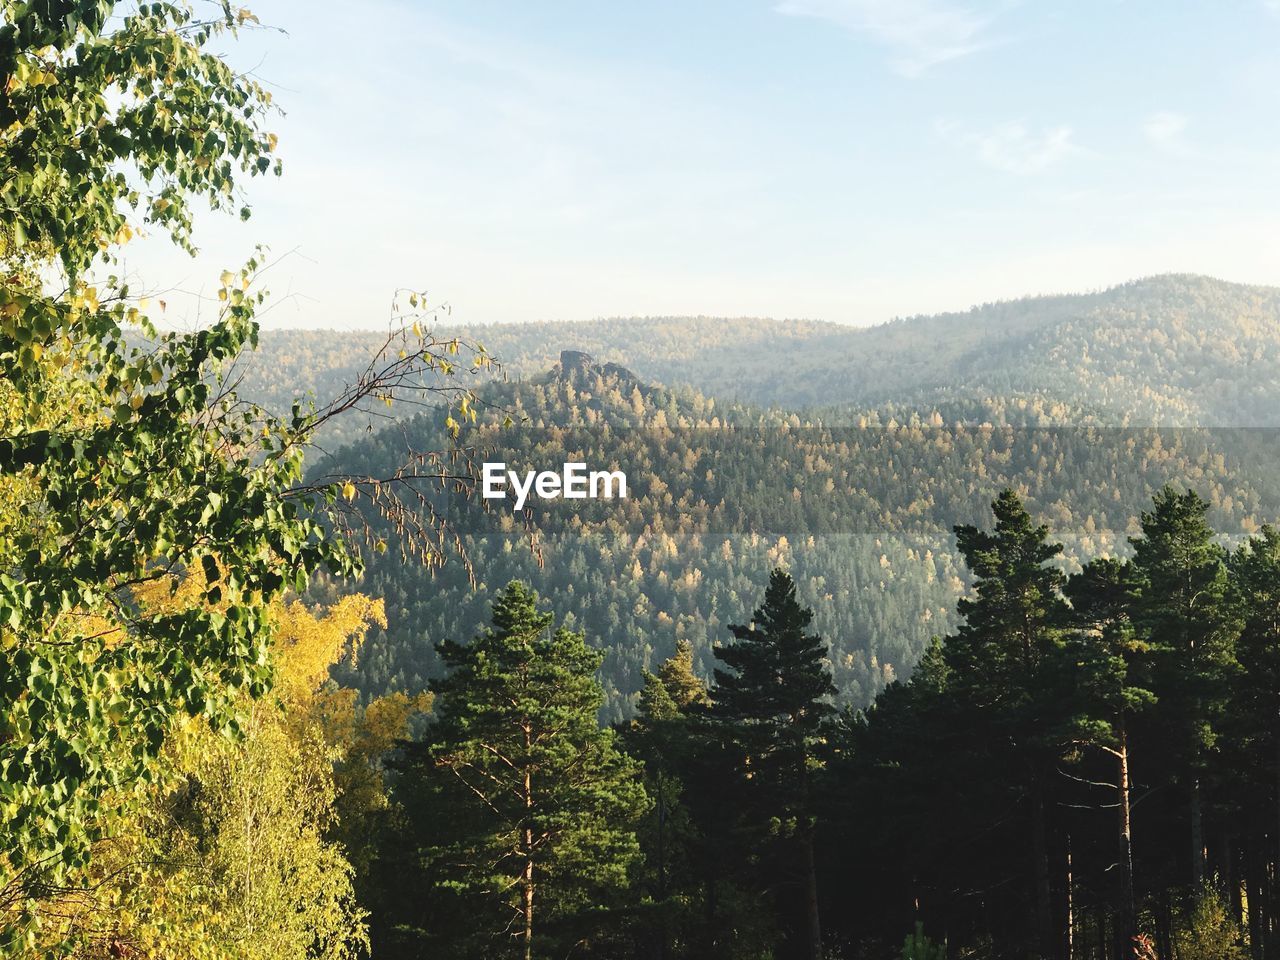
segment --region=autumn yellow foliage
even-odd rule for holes
[[[353,691],[332,688],[328,668],[355,655],[370,626],[385,624],[382,601],[353,594],[320,611],[297,600],[272,607],[276,677],[274,696],[243,704],[242,736],[230,739],[193,720],[174,734],[166,754],[170,774],[115,829],[111,840],[102,844],[81,885],[62,896],[58,919],[45,930],[48,943],[67,944],[68,956],[88,960],[125,957],[165,960],[345,960],[363,955],[368,945],[363,912],[354,899],[354,869],[340,841],[339,806],[355,811],[383,802],[380,777],[372,765],[423,703],[400,694],[360,708]],[[144,603],[181,605],[201,595],[204,585],[192,579],[181,583],[156,583],[142,592]]]

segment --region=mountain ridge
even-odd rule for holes
[[[501,361],[507,378],[535,375],[556,364],[561,350],[581,351],[604,363],[620,363],[637,376],[671,386],[688,386],[721,399],[794,409],[818,407],[935,406],[948,400],[1021,397],[1062,402],[1067,417],[1087,408],[1119,424],[1280,426],[1280,288],[1233,283],[1193,274],[1164,274],[1085,294],[1035,296],[976,305],[965,311],[900,318],[860,329],[819,321],[692,317],[530,323],[476,327],[441,325],[433,333],[479,340]],[[383,333],[264,330],[260,352],[246,364],[245,395],[270,407],[287,409],[296,391],[331,397],[369,359]]]

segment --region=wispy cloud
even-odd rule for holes
[[[823,19],[867,36],[890,51],[892,66],[902,75],[912,77],[918,76],[939,64],[966,56],[993,45],[995,41],[986,34],[989,20],[967,9],[939,0],[781,0],[774,9],[781,14]]]
[[[1179,146],[1188,123],[1187,116],[1171,111],[1161,111],[1147,117],[1142,124],[1142,132],[1146,139],[1158,147],[1167,149]]]
[[[1067,126],[1054,126],[1033,134],[1024,124],[1017,122],[1004,123],[986,132],[968,130],[955,121],[941,120],[935,123],[935,131],[944,139],[971,149],[979,161],[994,169],[1021,176],[1027,176],[1043,173],[1071,156],[1085,154],[1085,150],[1074,142],[1073,130]]]

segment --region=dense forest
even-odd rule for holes
[[[600,662],[581,636],[559,626],[519,581],[496,594],[492,623],[469,643],[444,641],[434,721],[396,756],[392,796],[400,801],[370,875],[375,941],[390,956],[550,955],[688,957],[1220,957],[1267,956],[1277,948],[1276,836],[1280,535],[1269,527],[1232,552],[1220,547],[1197,494],[1164,488],[1140,516],[1130,561],[1096,558],[1068,577],[1055,563],[1063,548],[1009,490],[995,499],[989,524],[956,528],[959,550],[974,579],[954,631],[931,644],[911,680],[893,682],[867,711],[836,710],[827,645],[789,574],[775,568],[753,612],[744,610],[715,647],[711,684],[695,673],[687,643],[647,677],[637,716],[609,733],[588,722],[600,701],[599,686],[582,684]],[[538,778],[532,795],[509,783],[531,769]],[[633,761],[641,761],[646,801],[635,790]]]
[[[1280,956],[1280,499],[1274,451],[1280,292],[1173,275],[1082,296],[1039,297],[853,331],[821,323],[676,318],[471,329],[448,326],[416,291],[401,295],[389,334],[260,334],[262,253],[218,277],[216,318],[189,333],[160,329],[121,262],[140,232],[192,253],[199,208],[250,218],[246,182],[280,173],[270,91],[216,52],[258,18],[234,7],[48,0],[0,5],[0,741],[0,957],[90,960],[354,960],[359,957],[692,960],[1015,960],[1260,960]],[[480,498],[475,468],[494,457],[528,469],[574,460],[627,472],[626,498],[513,506]]]
[[[687,389],[673,391],[644,383],[623,368],[580,360],[528,380],[494,384],[477,392],[482,401],[509,414],[512,424],[481,420],[456,438],[472,457],[534,467],[571,460],[626,469],[632,487],[625,503],[551,501],[516,519],[509,509],[486,512],[451,489],[440,498],[473,568],[454,563],[430,574],[393,551],[372,559],[361,588],[388,604],[389,627],[374,631],[356,668],[339,670],[340,679],[370,693],[420,690],[437,669],[436,642],[484,623],[493,590],[515,578],[533,584],[568,624],[584,629],[604,647],[605,720],[628,717],[642,689],[644,673],[686,640],[702,675],[710,675],[711,649],[727,623],[763,586],[768,570],[783,562],[811,597],[818,625],[828,638],[840,702],[865,707],[890,680],[907,676],[932,637],[948,630],[969,577],[954,549],[953,525],[978,522],[1001,489],[1012,486],[1062,533],[1069,569],[1098,554],[1124,554],[1141,506],[1171,481],[1205,491],[1216,527],[1240,539],[1280,513],[1269,431],[1022,426],[1023,418],[1052,423],[1048,411],[1023,403],[956,403],[914,411],[896,407],[850,414],[792,413],[722,403]],[[438,449],[449,442],[438,416],[420,415],[316,461],[316,476],[390,477],[408,449]],[[427,469],[404,503],[431,491]],[[535,533],[536,550],[519,548],[524,531]]]

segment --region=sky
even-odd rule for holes
[[[866,324],[1036,293],[1087,291],[1159,272],[1196,272],[1244,282],[1280,285],[1280,0],[361,0],[246,0],[269,27],[220,44],[230,60],[268,85],[284,114],[273,119],[285,176],[254,182],[250,222],[207,213],[198,222],[199,259],[191,261],[152,238],[129,248],[127,270],[153,290],[169,290],[171,321],[199,323],[223,268],[239,266],[260,242],[272,250],[266,327],[386,328],[395,290],[416,288],[464,323],[671,315],[768,316]]]

